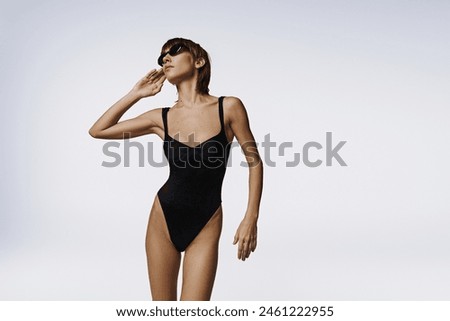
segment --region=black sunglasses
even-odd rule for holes
[[[186,48],[187,47],[182,44],[175,44],[166,52],[161,54],[157,60],[159,65],[162,66],[163,66],[163,60],[166,55],[169,54],[172,56],[174,56],[182,52],[184,48],[185,50]]]

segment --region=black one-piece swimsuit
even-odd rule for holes
[[[162,109],[162,116],[165,134],[163,146],[165,155],[169,163],[170,173],[167,181],[157,193],[167,225],[171,240],[177,250],[183,252],[200,232],[221,205],[221,190],[230,151],[230,144],[225,134],[223,110],[223,97],[219,97],[218,102],[218,112],[221,126],[221,130],[218,134],[195,146],[191,147],[169,136],[168,131],[167,119],[168,107]]]

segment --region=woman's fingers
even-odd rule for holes
[[[251,251],[254,252],[257,246],[257,238],[255,237],[252,241],[251,247]]]
[[[256,248],[257,244],[257,230],[256,226],[249,228],[243,228],[246,226],[241,224],[236,232],[234,237],[233,244],[238,243],[238,248],[237,252],[238,259],[245,261]]]
[[[166,78],[164,74],[162,74],[156,82],[157,85],[161,85],[165,80]]]
[[[245,243],[244,244],[244,254],[243,261],[249,257],[249,243],[247,242]]]
[[[244,241],[241,239],[240,238],[238,245],[238,259],[241,259],[241,261],[244,257]]]
[[[247,259],[250,255],[252,251],[253,252],[256,248],[257,242],[257,233],[256,226],[255,228],[251,233],[251,234],[248,238],[248,243],[246,255]]]
[[[159,85],[163,83],[166,78],[164,73],[162,72],[157,72],[153,74],[148,78],[148,82],[151,83]]]
[[[161,67],[160,69],[154,69],[150,70],[147,74],[136,83],[132,90],[136,91],[141,97],[147,97],[152,96],[160,92],[162,88],[163,84],[166,79],[165,75]]]
[[[252,252],[256,249],[257,243],[257,233],[255,228],[255,231],[251,238],[251,245],[250,247]]]
[[[148,79],[158,71],[155,69],[153,69],[149,71],[145,76],[145,78],[149,78]]]
[[[163,72],[162,68],[158,70],[154,69],[153,69],[146,74],[142,79],[148,82],[154,82],[160,79],[160,77],[164,76],[164,72]]]
[[[243,260],[244,262],[247,257],[248,259],[249,254],[249,242],[244,239],[242,239],[239,243],[239,245],[238,258]]]

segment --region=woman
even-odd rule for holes
[[[256,248],[257,240],[257,222],[262,189],[262,165],[249,124],[245,108],[240,100],[234,97],[216,97],[209,95],[210,61],[207,52],[199,45],[187,39],[175,38],[164,43],[158,62],[162,68],[152,70],[146,75],[122,98],[105,112],[92,127],[89,132],[92,137],[106,139],[118,139],[155,133],[163,139],[164,151],[170,166],[170,174],[168,180],[156,195],[150,214],[146,239],[146,247],[151,293],[153,300],[177,300],[177,282],[181,259],[181,252],[185,252],[183,263],[183,280],[180,300],[210,300],[218,261],[218,244],[222,226],[221,190],[231,143],[235,136],[244,151],[249,168],[249,195],[246,213],[236,232],[233,243],[238,245],[238,259],[245,261]],[[132,119],[119,121],[123,114],[141,98],[153,96],[159,93],[166,79],[177,88],[178,100],[172,108],[156,108]]]

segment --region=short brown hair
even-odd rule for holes
[[[176,44],[183,44],[189,51],[192,55],[195,60],[202,58],[204,59],[205,63],[203,66],[198,69],[198,77],[197,82],[196,89],[199,93],[208,94],[209,92],[209,85],[211,73],[211,66],[209,56],[207,52],[198,44],[189,39],[179,38],[172,38],[165,43],[161,49],[161,53],[163,53]]]

